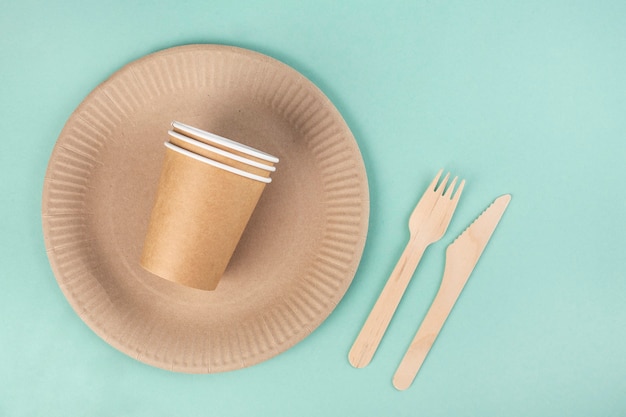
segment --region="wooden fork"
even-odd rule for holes
[[[408,243],[352,347],[348,355],[350,364],[357,368],[362,368],[369,364],[391,320],[417,266],[426,248],[431,244],[439,240],[444,234],[455,210],[466,181],[462,180],[453,196],[453,193],[458,177],[454,178],[446,191],[445,187],[450,174],[446,175],[439,186],[437,186],[442,173],[440,170],[418,203],[411,215],[409,221],[410,238]]]

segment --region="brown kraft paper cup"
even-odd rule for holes
[[[140,262],[143,268],[163,278],[186,286],[203,290],[215,290],[266,184],[219,168],[167,148],[160,179]]]
[[[214,144],[209,145],[191,138],[186,141],[171,134],[169,141],[173,144],[189,151],[210,159],[253,174],[265,177],[269,177],[271,173],[276,170],[272,168],[271,170],[255,167],[255,166],[238,161],[226,156],[202,147],[203,144],[215,148]],[[232,150],[218,149],[232,155]],[[245,156],[239,155],[239,156],[248,159],[252,159],[248,156]],[[175,132],[177,134],[186,136],[180,133]],[[196,142],[201,144],[195,144],[191,142]]]

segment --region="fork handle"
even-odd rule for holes
[[[392,318],[414,272],[428,244],[419,239],[412,239],[408,243],[361,330],[350,351],[348,357],[352,366],[359,368],[367,366],[370,362]]]
[[[397,369],[393,379],[393,384],[396,389],[401,390],[405,390],[411,385],[436,339],[448,316],[461,292],[462,288],[452,288],[442,285],[439,290],[426,316],[423,321]]]

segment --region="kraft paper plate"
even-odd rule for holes
[[[71,115],[59,137],[46,172],[42,206],[43,228],[49,260],[60,287],[79,316],[105,341],[139,361],[169,370],[196,373],[210,373],[238,369],[267,360],[299,342],[320,325],[341,299],[354,276],[365,244],[369,211],[368,187],[364,165],[357,144],[341,116],[324,94],[295,70],[267,56],[239,48],[214,45],[190,45],[161,51],[129,64],[95,89]],[[280,157],[279,167],[265,190],[224,277],[214,293],[190,289],[151,275],[138,265],[152,205],[172,119],[237,140]]]

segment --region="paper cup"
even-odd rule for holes
[[[269,177],[272,172],[276,171],[275,166],[266,165],[253,160],[204,143],[171,130],[167,133],[170,135],[170,143],[187,150],[202,156],[236,168],[242,170],[264,177]]]
[[[177,132],[202,142],[261,163],[272,166],[280,161],[278,158],[269,154],[227,138],[175,121],[172,124],[173,131]]]
[[[271,180],[210,160],[169,143],[165,143],[167,149],[155,200],[140,262],[143,268],[161,277],[186,286],[203,290],[214,290],[222,276],[264,188]]]

